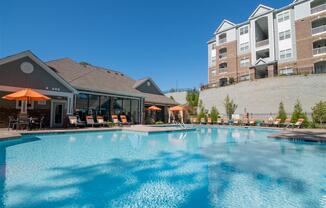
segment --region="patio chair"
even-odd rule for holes
[[[191,120],[191,123],[194,124],[198,124],[199,122],[198,123],[198,118],[197,117],[193,117]]]
[[[293,125],[297,128],[302,128],[302,127],[304,120],[305,119],[302,118],[298,119],[298,121]]]
[[[233,121],[233,125],[240,125],[240,119],[234,119]]]
[[[70,126],[79,127],[84,127],[86,126],[85,122],[80,121],[77,116],[70,116],[72,115],[68,116],[69,124]]]
[[[206,119],[205,118],[201,118],[200,120],[200,124],[207,124],[206,121]]]
[[[113,115],[111,116],[113,124],[114,125],[116,125],[121,126],[121,122],[119,120],[117,115]]]
[[[93,116],[86,116],[86,122],[87,126],[91,126],[92,127],[96,126],[100,126],[100,124],[95,122]]]
[[[273,121],[273,126],[280,127],[281,123],[281,119],[275,119],[274,123]]]
[[[207,120],[207,124],[214,124],[212,122],[212,118],[208,117]]]
[[[251,126],[255,126],[256,124],[256,120],[254,119],[250,119],[249,124]]]
[[[43,115],[40,119],[36,118],[30,118],[30,128],[32,129],[36,128],[34,129],[42,129],[45,117]]]
[[[287,128],[291,126],[292,128],[294,124],[291,122],[291,118],[287,118],[287,120],[286,118],[282,125],[283,127]]]
[[[242,124],[244,126],[248,126],[249,124],[249,119],[248,118],[244,118]]]
[[[103,127],[108,124],[104,121],[104,120],[103,116],[97,116],[96,119],[98,124]]]
[[[223,120],[220,118],[217,119],[217,124],[220,125],[224,124],[223,123]]]
[[[18,119],[16,119],[12,116],[9,116],[8,119],[9,119],[8,126],[8,132],[10,128],[11,129],[15,129],[18,128],[19,122],[18,124]]]
[[[127,120],[127,117],[124,115],[120,115],[121,123],[123,125],[130,126],[130,124]]]

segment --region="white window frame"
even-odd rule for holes
[[[289,68],[284,68],[280,69],[279,73],[281,74],[279,75],[290,75],[294,74],[294,69],[291,67],[287,67]]]
[[[211,75],[214,76],[218,75],[217,74],[217,70],[215,69],[211,71]]]
[[[245,59],[241,59],[240,62],[240,67],[243,68],[251,66],[250,65],[250,59],[248,58],[243,58]]]
[[[249,42],[245,42],[245,43],[240,44],[240,52],[243,53],[249,51]]]
[[[280,60],[282,60],[289,59],[293,57],[293,53],[292,48],[288,48],[290,49],[281,50],[279,56]]]
[[[280,41],[288,39],[292,38],[291,37],[291,30],[285,30],[287,31],[280,32],[279,35],[279,39]]]
[[[243,26],[245,27],[241,27],[240,30],[240,35],[244,35],[249,33],[249,26]]]
[[[27,105],[27,109],[31,110],[34,109],[34,101],[28,101]],[[16,100],[16,109],[21,109],[21,107],[22,101],[20,100]]]
[[[38,101],[37,104],[40,105],[46,105],[46,100],[41,100],[43,101]]]
[[[280,23],[286,21],[290,19],[290,13],[291,12],[288,11],[278,14],[278,18],[276,19],[278,19],[278,23]]]

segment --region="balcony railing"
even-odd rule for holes
[[[323,25],[318,27],[312,28],[312,34],[316,34],[321,33],[326,31],[326,25]]]
[[[326,52],[326,46],[322,47],[316,48],[313,49],[313,55],[325,54]]]
[[[256,46],[257,48],[260,47],[264,46],[269,44],[269,39],[267,39],[265,40],[256,42]]]
[[[227,70],[227,68],[219,68],[219,72],[226,72]]]
[[[223,39],[219,39],[219,44],[221,44],[226,43],[227,39],[225,38],[221,38]]]
[[[219,56],[220,59],[223,59],[227,57],[227,53],[220,53]]]
[[[320,5],[313,8],[311,8],[311,14],[317,13],[322,11],[326,10],[326,3],[321,5]]]

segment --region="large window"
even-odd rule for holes
[[[291,31],[289,30],[282,32],[279,33],[279,40],[283,40],[288,39],[291,37]]]
[[[122,113],[123,111],[123,104],[122,106],[123,102],[123,99],[121,98],[114,98],[113,109],[115,115],[118,115]]]
[[[278,21],[279,23],[289,20],[290,16],[290,13],[289,12],[285,12],[278,15]]]
[[[140,123],[139,114],[140,116],[140,110],[139,101],[137,100],[131,100],[131,122],[136,123],[136,124]]]
[[[240,35],[243,35],[248,33],[248,30],[249,32],[248,26],[243,26],[245,27],[240,28]]]
[[[240,44],[240,52],[243,53],[248,51],[249,49],[249,42],[244,43]]]
[[[280,53],[280,58],[281,60],[286,59],[288,59],[292,57],[292,49],[287,49],[285,50],[281,50]]]
[[[245,59],[240,60],[240,67],[244,68],[245,67],[249,67],[250,66],[250,62],[249,58],[245,58]]]

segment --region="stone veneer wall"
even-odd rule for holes
[[[302,75],[295,76],[268,78],[252,81],[248,81],[225,87],[209,89],[200,92],[200,98],[203,102],[203,104],[207,110],[210,110],[212,106],[216,106],[221,114],[225,114],[225,109],[223,103],[226,96],[229,95],[235,102],[238,106],[236,113],[239,114],[244,114],[245,108],[248,113],[252,113],[254,117],[261,119],[265,119],[269,117],[272,112],[272,115],[277,114],[279,104],[282,100],[284,102],[287,113],[292,113],[294,104],[298,98],[303,106],[303,110],[309,114],[311,114],[311,109],[313,105],[321,100],[326,101],[326,74],[320,74],[318,75],[310,75],[306,76]]]

